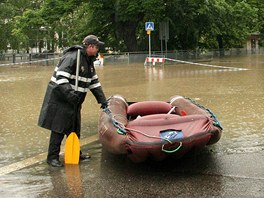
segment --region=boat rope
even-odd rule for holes
[[[121,123],[117,121],[113,118],[112,121],[113,125],[117,128],[117,133],[121,135],[125,135],[127,132],[125,129],[124,125]]]
[[[222,131],[223,129],[223,128],[220,122],[216,116],[210,109],[206,108],[202,105],[191,99],[192,98],[184,97],[200,108],[205,110],[212,116],[213,120],[214,120],[213,125],[221,129]]]
[[[142,134],[144,136],[151,138],[164,140],[170,143],[171,144],[173,144],[169,139],[156,136],[152,136],[145,133],[141,131],[131,128],[125,127],[126,130],[132,131]]]
[[[173,150],[170,150],[164,149],[165,144],[162,145],[162,151],[168,153],[173,153],[179,150],[182,146],[182,142],[180,142],[179,146]]]
[[[140,134],[146,137],[150,138],[163,140],[171,144],[173,144],[173,142],[167,138],[163,138],[163,137],[149,135],[139,130],[138,130],[131,128],[126,127],[123,123],[117,121],[116,118],[118,116],[122,118],[124,118],[125,117],[119,114],[113,115],[112,115],[111,111],[108,109],[104,110],[103,111],[107,114],[108,114],[111,119],[113,124],[117,129],[117,133],[121,135],[126,135],[127,133],[127,131],[132,131]],[[180,144],[176,149],[172,150],[168,150],[164,149],[165,144],[163,144],[161,150],[164,152],[169,153],[173,153],[177,151],[181,148],[182,144],[182,142],[179,142]],[[175,109],[173,108],[172,108],[173,110]]]
[[[152,136],[145,133],[139,130],[137,130],[133,128],[129,128],[125,126],[123,126],[125,125],[121,123],[117,121],[116,121],[115,117],[120,116],[118,117],[123,117],[122,115],[119,114],[115,115],[114,114],[113,118],[120,128],[121,126],[123,130],[133,131],[137,133],[139,133],[144,136],[151,138],[163,140],[169,142],[171,144],[173,144],[173,142],[167,138],[163,138],[158,136]]]
[[[125,135],[127,133],[125,129],[124,130],[124,125],[116,120],[112,114],[110,110],[111,109],[106,108],[102,110],[104,111],[102,112],[104,112],[108,115],[109,115],[110,118],[113,124],[117,129],[117,133],[121,135]]]
[[[126,130],[133,131],[141,134],[147,137],[152,138],[159,139],[169,142],[171,144],[172,144],[174,143],[170,140],[169,139],[156,136],[152,136],[142,132],[138,130],[126,127],[125,128]],[[165,144],[163,144],[161,150],[164,152],[169,153],[173,153],[178,151],[182,146],[182,142],[179,142],[179,146],[176,148],[172,150],[168,150],[164,148],[165,146]]]

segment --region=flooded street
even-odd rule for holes
[[[0,100],[1,116],[0,133],[0,169],[7,171],[0,174],[0,189],[1,197],[117,197],[215,197],[264,197],[264,124],[263,120],[264,106],[264,55],[254,55],[246,57],[218,59],[202,63],[226,67],[209,67],[200,65],[172,63],[161,66],[146,66],[142,64],[112,65],[107,64],[103,67],[97,67],[97,73],[107,97],[116,94],[122,95],[129,101],[157,100],[168,101],[171,96],[180,95],[191,98],[214,112],[224,128],[222,136],[219,142],[204,149],[195,155],[189,155],[179,160],[168,160],[158,163],[148,162],[141,164],[133,164],[124,156],[114,156],[101,149],[100,142],[88,139],[97,133],[97,125],[100,107],[90,92],[87,96],[82,109],[82,125],[81,140],[83,152],[88,152],[92,154],[91,162],[84,162],[77,166],[67,166],[63,168],[51,168],[45,162],[50,132],[37,126],[38,117],[48,82],[55,66],[26,66],[0,67],[0,87],[1,93]],[[36,156],[38,156],[36,161],[27,166],[9,171],[7,167]],[[85,141],[91,143],[86,145]]]

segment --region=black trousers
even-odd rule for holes
[[[56,131],[51,131],[51,133],[50,138],[48,151],[47,160],[58,159],[59,159],[59,156],[61,144],[63,139],[65,135],[66,134],[55,132]],[[77,133],[78,138],[80,139],[80,133]],[[69,135],[68,133],[67,137]]]

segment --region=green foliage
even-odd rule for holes
[[[241,47],[247,38],[251,33],[260,33],[264,34],[264,2],[256,0],[148,0],[91,0],[87,1],[79,0],[44,0],[2,0],[0,3],[0,34],[2,41],[0,44],[0,50],[5,50],[8,45],[15,49],[32,47],[35,41],[49,41],[53,50],[56,46],[63,48],[75,44],[80,44],[83,38],[89,34],[95,34],[105,41],[106,45],[110,49],[117,51],[136,51],[147,50],[148,46],[148,39],[144,27],[146,21],[153,21],[155,24],[155,30],[151,33],[153,50],[160,50],[159,33],[159,23],[165,21],[169,21],[169,35],[168,50],[178,49],[219,48]],[[58,34],[58,38],[53,36]]]

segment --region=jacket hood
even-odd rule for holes
[[[72,46],[68,48],[63,51],[63,54],[66,54],[67,52],[74,51],[78,49],[83,49],[83,47],[79,45],[76,45]]]

